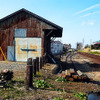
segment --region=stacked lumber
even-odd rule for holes
[[[62,71],[61,76],[67,80],[67,81],[71,81],[80,82],[78,81],[85,82],[93,82],[93,79],[85,74],[83,73],[82,73],[79,69],[76,73],[74,69],[70,68],[71,69],[68,69],[64,71]]]
[[[7,81],[12,79],[13,77],[13,72],[7,69],[5,69],[1,71],[0,74],[0,87],[3,87],[4,85]]]

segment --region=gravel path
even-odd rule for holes
[[[12,62],[4,61],[0,61],[0,71],[6,69],[12,70],[15,71],[25,71],[26,69],[26,67],[27,63],[23,62]]]

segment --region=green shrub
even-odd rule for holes
[[[35,85],[37,88],[42,87],[43,88],[47,88],[48,86],[46,81],[42,80],[36,80]]]

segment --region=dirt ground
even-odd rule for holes
[[[80,57],[80,60],[83,60],[80,62],[87,64],[88,66],[89,71],[86,72],[86,74],[89,74],[95,81],[99,81],[100,83],[100,62],[93,60],[95,59],[90,58],[80,55],[81,59]],[[79,58],[78,60],[79,62]]]
[[[19,70],[15,71],[14,69],[14,77],[12,81],[11,82],[10,87],[4,88],[0,88],[0,98],[4,99],[5,100],[80,100],[79,98],[74,96],[75,93],[80,93],[82,92],[86,94],[87,97],[88,95],[88,93],[92,91],[96,92],[100,90],[100,86],[96,84],[91,83],[77,82],[69,82],[71,81],[65,82],[60,82],[54,81],[61,75],[59,74],[52,74],[52,68],[53,70],[56,65],[55,64],[51,64],[47,63],[39,72],[38,71],[36,77],[33,78],[33,84],[34,88],[27,90],[26,91],[25,84],[25,76],[26,78],[25,68],[23,69],[25,70]],[[46,84],[51,84],[51,86],[50,87],[42,88],[41,87],[37,88],[35,86],[35,84],[34,86],[36,80],[44,80],[48,83]],[[12,83],[12,88],[11,86]],[[59,98],[57,99],[54,98]],[[26,66],[22,66],[24,67]],[[10,63],[11,65],[11,62]],[[75,92],[76,91],[78,92]]]
[[[39,72],[38,71],[36,76],[33,75],[33,87],[28,89],[27,91],[25,86],[26,68],[26,63],[12,62],[0,62],[0,64],[1,70],[6,68],[10,70],[13,70],[14,74],[13,80],[6,84],[6,87],[2,88],[0,88],[0,96],[1,100],[34,100],[84,100],[77,97],[76,98],[75,94],[80,94],[84,93],[86,96],[87,97],[89,92],[99,92],[100,90],[100,84],[95,83],[79,82],[64,81],[66,82],[59,81],[55,81],[62,75],[60,73],[56,74],[52,74],[52,70],[58,65],[54,64],[46,63],[42,69]],[[93,67],[92,67],[90,72],[88,71],[84,73],[90,74],[96,81],[99,81],[100,73],[99,75],[100,70],[98,70]],[[48,86],[44,88],[42,87],[36,87],[36,81],[39,80],[44,80]],[[82,59],[80,59],[80,63],[86,62],[90,62],[89,59],[86,59],[82,57]],[[77,57],[76,60],[78,60]],[[92,70],[94,69],[95,71]]]

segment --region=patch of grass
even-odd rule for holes
[[[4,92],[4,96],[3,94],[4,99],[10,100],[9,99],[17,98],[17,99],[23,96],[24,96],[24,92],[21,90],[14,89],[12,90],[7,90],[7,92]]]
[[[100,55],[100,53],[98,52],[90,52],[92,51],[88,52],[88,53],[93,54]]]
[[[22,90],[20,90],[14,87],[17,86],[18,88],[24,86],[24,82],[22,81],[10,80],[12,81],[7,81],[4,86],[4,88],[0,88],[0,97],[3,97],[1,98],[9,100],[15,98],[20,98],[24,95],[24,91]]]
[[[65,79],[66,78],[60,77],[54,81],[63,82],[67,82],[67,80]]]
[[[56,91],[63,92],[63,89],[61,89],[57,88]]]
[[[22,95],[23,95],[24,92],[21,90],[15,90],[15,92],[17,96]]]
[[[56,97],[52,100],[65,100],[60,97]]]
[[[33,72],[33,79],[35,77],[44,77],[43,72],[42,74],[39,70],[39,72],[36,72],[36,76],[35,76]]]
[[[54,99],[52,100],[67,100],[69,99],[64,99],[61,97],[54,97]]]
[[[9,84],[7,83],[6,87],[2,88],[0,88],[0,97],[4,99],[9,100],[11,99],[12,100],[16,98],[16,100],[20,100],[18,99],[25,95],[25,92],[22,90],[20,90],[13,87],[15,86],[9,85],[10,83],[9,81]]]
[[[3,98],[8,100],[13,97],[8,95]]]
[[[73,92],[75,92],[74,97],[78,97],[79,99],[86,100],[87,98],[86,94],[82,92],[78,92],[74,90]]]
[[[54,85],[50,83],[49,85],[48,83],[48,87],[53,87]]]
[[[23,84],[25,83],[17,83],[17,87],[19,88],[25,85]]]
[[[14,82],[12,81],[7,81],[4,86],[4,88],[14,88]]]

